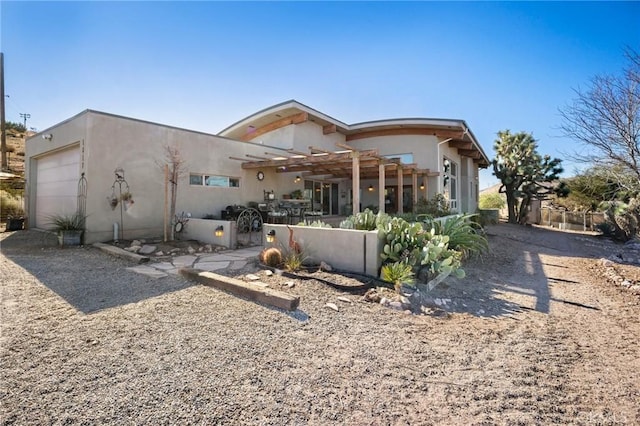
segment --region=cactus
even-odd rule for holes
[[[261,263],[271,267],[277,267],[283,263],[283,259],[281,250],[272,246],[271,248],[267,248],[262,251],[259,256]]]

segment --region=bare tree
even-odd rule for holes
[[[185,166],[185,161],[180,152],[179,148],[170,145],[166,145],[164,151],[164,159],[157,164],[163,168],[163,173],[166,166],[168,169],[168,178],[170,189],[170,206],[169,217],[172,224],[176,214],[176,207],[178,187],[179,179],[186,173]],[[173,225],[171,227],[170,240],[174,239]]]
[[[627,186],[629,181],[621,178],[625,176],[633,175],[632,183],[636,192],[640,192],[640,54],[628,47],[624,53],[629,63],[620,75],[603,75],[594,77],[588,90],[574,90],[577,96],[573,102],[560,110],[563,122],[560,128],[563,134],[579,142],[586,150],[573,156],[577,160],[611,171],[611,177],[623,181]]]

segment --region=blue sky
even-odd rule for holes
[[[497,130],[530,131],[539,141],[539,152],[562,158],[575,148],[572,141],[560,138],[558,108],[573,100],[575,88],[587,87],[592,76],[619,72],[624,67],[623,48],[628,45],[640,51],[640,2],[499,3],[487,2],[106,2],[1,2],[1,48],[5,55],[6,119],[21,122],[20,113],[32,114],[26,126],[44,129],[88,108],[213,133],[258,110],[292,98],[347,123],[399,117],[457,118],[466,120],[490,158]],[[489,170],[481,173],[481,189],[496,181]],[[565,159],[566,176],[575,168]]]

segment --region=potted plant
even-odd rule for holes
[[[115,210],[119,202],[118,198],[114,195],[116,194],[112,194],[111,196],[107,197],[107,200],[112,210]]]
[[[293,191],[292,191],[290,195],[292,199],[294,199],[298,200],[303,198],[303,194],[302,190],[298,189]]]
[[[77,213],[72,214],[66,214],[54,215],[49,218],[52,225],[52,230],[56,232],[58,236],[58,241],[60,246],[75,245],[81,245],[81,239],[84,229],[85,217]]]
[[[121,193],[120,200],[122,201],[125,211],[129,209],[128,208],[134,204],[134,202],[132,194],[128,191]]]

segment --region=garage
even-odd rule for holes
[[[35,210],[36,214],[35,221],[36,227],[45,229],[50,227],[50,215],[74,213],[77,207],[77,200],[78,182],[80,175],[80,150],[78,145],[73,147],[37,158],[36,165],[36,182],[35,189],[36,201]]]

